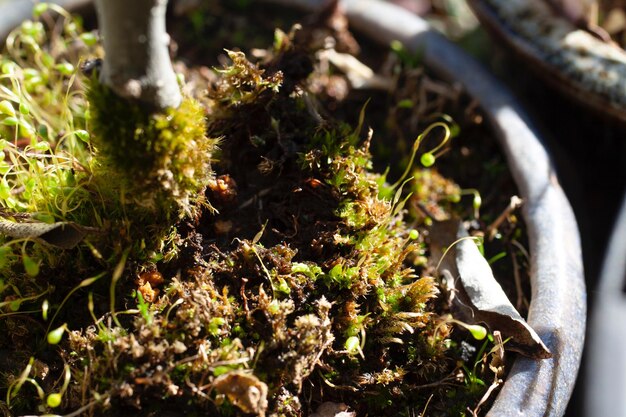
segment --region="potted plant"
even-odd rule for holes
[[[77,222],[53,222],[26,230],[12,225],[27,237],[52,243],[91,233],[106,229],[113,238],[107,254],[92,244],[92,255],[110,268],[109,283],[100,280],[107,272],[82,280],[57,306],[57,312],[74,292],[104,284],[110,300],[89,300],[88,309],[96,324],[89,332],[72,332],[69,339],[81,360],[111,366],[116,373],[118,355],[131,355],[137,362],[120,363],[133,380],[101,395],[96,390],[117,378],[110,373],[98,374],[95,397],[76,412],[85,412],[113,400],[139,398],[154,386],[167,386],[173,399],[182,387],[170,379],[170,372],[189,372],[195,379],[182,379],[195,394],[209,396],[213,402],[227,399],[242,412],[263,414],[267,407],[268,386],[257,377],[238,368],[262,356],[264,347],[275,349],[275,341],[259,343],[246,357],[232,339],[223,339],[218,349],[204,344],[188,345],[187,334],[207,334],[207,340],[221,335],[223,326],[238,334],[267,331],[233,324],[225,309],[236,302],[230,300],[227,286],[216,288],[202,274],[209,262],[217,283],[235,266],[241,276],[241,310],[249,300],[254,309],[245,313],[250,315],[260,310],[279,335],[299,299],[290,303],[280,295],[300,291],[301,300],[311,288],[299,288],[292,275],[321,281],[338,290],[353,289],[361,277],[360,267],[371,259],[366,256],[354,264],[335,260],[326,271],[308,262],[290,263],[295,254],[286,246],[266,249],[258,245],[266,226],[255,235],[239,241],[236,252],[224,257],[217,249],[207,261],[196,258],[204,252],[193,222],[201,215],[204,185],[211,189],[209,201],[227,210],[238,190],[229,177],[210,178],[207,168],[214,145],[194,121],[199,109],[191,102],[180,112],[171,109],[181,101],[173,94],[142,95],[168,85],[167,77],[132,74],[118,83],[106,59],[98,81],[92,79],[91,102],[93,113],[78,112],[76,118],[92,121],[96,134],[77,128],[70,138],[95,142],[104,159],[99,165],[79,167],[94,173],[87,192],[97,190],[108,217],[92,230]],[[533,256],[532,299],[528,319],[554,355],[546,360],[517,359],[489,415],[530,415],[562,415],[577,370],[582,345],[585,311],[584,290],[576,226],[565,197],[551,175],[550,159],[509,94],[477,66],[418,19],[378,0],[345,3],[348,18],[382,44],[399,39],[409,51],[421,50],[425,63],[446,77],[452,74],[480,104],[496,132],[526,203],[525,208]],[[213,93],[212,99],[221,103],[213,117],[232,117],[233,107],[251,110],[250,116],[266,117],[246,100],[272,100],[283,80],[271,72],[265,75],[236,52],[228,53],[234,64],[222,70],[232,80]],[[316,311],[299,317],[278,342],[296,340],[293,349],[305,349],[300,359],[276,355],[276,360],[292,364],[285,371],[277,364],[276,373],[301,383],[320,358],[312,354],[331,345],[336,336],[330,333],[328,312],[333,306],[323,297],[315,300]],[[328,162],[340,175],[325,179],[350,195],[360,182],[345,181],[352,175],[360,179],[367,159],[354,144],[336,147],[332,134],[316,138],[326,163],[313,148],[304,159],[312,173]],[[136,307],[123,311],[135,317],[136,334],[129,333],[116,309],[116,286],[128,270],[137,271]],[[153,266],[166,258],[182,259],[200,271],[190,279],[203,284],[192,287],[177,277],[176,269],[167,272],[175,278],[158,304],[155,288],[162,284],[162,273]],[[344,356],[363,355],[367,314],[359,314],[356,302],[354,316],[344,329]],[[351,228],[364,232],[374,230],[353,200],[344,204],[342,214]],[[45,396],[48,408],[59,407],[72,379],[70,368],[65,366],[62,379],[52,386],[61,390]],[[11,400],[24,384],[38,385],[32,375],[39,364],[33,360],[8,389],[7,398]],[[23,106],[21,115],[10,116],[11,110],[5,103],[5,111],[36,147],[37,137],[23,121],[31,110]],[[26,275],[38,276],[39,262],[23,247],[20,259]],[[47,331],[47,343],[55,345],[69,329],[65,324]],[[385,220],[389,217],[365,185],[356,193],[380,209]],[[158,13],[153,15],[157,22],[145,26],[155,31],[162,59],[164,46]],[[171,368],[163,369],[159,357],[165,353],[183,355]],[[215,233],[228,237],[233,224],[213,222]],[[311,178],[305,185],[321,193],[327,190],[319,179]],[[429,324],[434,341],[448,323]],[[245,285],[251,275],[266,282],[251,282],[256,292],[246,294]],[[100,11],[103,21],[112,18],[113,28],[120,22],[104,8]],[[359,169],[341,173],[345,167],[334,163],[348,160]],[[297,38],[279,37],[278,52],[291,43]],[[242,203],[244,209],[258,198],[264,187]],[[132,99],[130,105],[109,94],[110,90]],[[18,307],[29,300],[14,298],[6,306]],[[155,65],[171,75],[171,69],[163,59]],[[168,334],[168,326],[183,326],[184,332]],[[381,305],[390,304],[384,291],[376,298]],[[119,176],[120,171],[131,172],[137,183]],[[390,244],[385,241],[371,247],[373,254]],[[324,246],[311,242],[311,252],[324,252]],[[100,319],[93,313],[104,305],[109,309]],[[221,311],[204,311],[220,299]],[[133,138],[130,144],[107,142],[119,138]],[[256,137],[253,147],[265,147],[264,137]],[[239,162],[237,148],[224,156]],[[285,405],[295,398],[280,390],[273,395],[285,395]],[[336,127],[332,132],[351,138],[351,133]],[[413,311],[403,319],[422,317],[421,312]],[[236,136],[218,123],[218,132]],[[331,385],[332,373],[319,375]],[[434,294],[425,289],[423,304]],[[178,233],[171,234],[171,224],[177,222]],[[110,178],[124,186],[111,188]],[[127,67],[131,59],[126,56],[120,68]],[[279,122],[268,121],[280,133]],[[263,180],[241,176],[250,183]],[[84,379],[97,374],[85,371]],[[162,1],[150,5],[164,8]],[[198,316],[203,324],[194,328]],[[271,163],[262,168],[271,173]],[[151,140],[156,131],[160,141]],[[207,173],[198,180],[195,173]],[[193,353],[184,356],[191,345]],[[181,230],[189,234],[180,239]],[[163,331],[151,325],[157,322]]]

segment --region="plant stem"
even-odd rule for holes
[[[165,29],[165,16],[167,0],[96,0],[98,19],[106,54],[100,80],[104,84],[112,88],[115,93],[124,98],[137,99],[161,110],[170,107],[177,108],[181,102],[181,95],[170,59],[168,49],[169,37]]]

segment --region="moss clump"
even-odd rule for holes
[[[92,121],[93,142],[97,148],[97,156],[100,166],[94,170],[95,178],[119,189],[118,200],[140,208],[139,213],[144,212],[143,222],[175,221],[185,216],[194,216],[198,214],[200,205],[206,202],[203,191],[211,177],[210,162],[217,140],[207,138],[205,131],[204,110],[197,101],[185,97],[179,108],[156,112],[139,103],[120,98],[110,88],[92,80],[88,92]]]
[[[187,98],[179,109],[156,114],[116,102],[103,87],[93,84],[92,92],[101,91],[98,104],[112,107],[105,110],[127,111],[139,120],[138,130],[121,132],[109,127],[105,134],[132,145],[139,140],[145,146],[143,155],[134,147],[134,164],[120,165],[116,145],[97,153],[109,143],[91,127],[104,119],[100,108],[87,100],[89,81],[78,71],[82,57],[99,55],[96,34],[82,31],[80,22],[55,5],[43,4],[35,8],[35,22],[27,21],[9,36],[6,50],[0,57],[0,81],[5,99],[0,102],[0,214],[5,222],[40,223],[69,222],[71,230],[80,230],[84,239],[75,247],[62,249],[34,237],[0,236],[0,332],[9,336],[0,339],[0,398],[0,409],[17,413],[40,413],[77,405],[73,392],[75,382],[59,353],[65,351],[52,345],[49,336],[54,328],[63,340],[69,331],[90,325],[92,314],[103,314],[103,297],[111,300],[104,303],[115,317],[114,309],[123,309],[124,297],[115,298],[117,283],[125,295],[134,284],[132,275],[153,270],[157,261],[173,259],[181,239],[175,223],[184,217],[195,217],[207,205],[203,191],[211,175],[209,162],[216,141],[206,138],[204,110],[197,102]],[[144,284],[135,291],[147,295],[159,292]],[[58,13],[62,18],[40,17],[44,11]],[[88,304],[88,291],[95,294],[95,304]],[[116,334],[103,332],[101,336],[114,338]]]

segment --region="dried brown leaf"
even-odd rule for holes
[[[439,271],[448,281],[450,307],[458,318],[471,324],[484,322],[493,331],[500,331],[505,339],[509,339],[505,346],[510,350],[538,359],[551,357],[551,353],[536,333],[525,321],[511,303],[493,274],[492,270],[472,239],[468,239],[468,234],[462,223],[456,219],[434,222],[430,236],[433,259],[439,263]],[[444,252],[449,246],[450,248],[444,256]]]
[[[318,408],[315,413],[310,416],[313,417],[355,417],[357,413],[348,411],[348,407],[345,403],[323,402]]]
[[[235,405],[245,413],[253,413],[261,417],[265,416],[268,405],[267,399],[268,389],[267,385],[251,373],[240,371],[233,371],[219,376],[212,382],[212,387],[218,394],[225,395],[233,405]]]

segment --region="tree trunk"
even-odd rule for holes
[[[181,94],[169,56],[168,49],[169,37],[165,29],[165,16],[167,0],[96,0],[98,19],[106,55],[104,61],[100,81],[111,88],[121,97],[137,99],[160,109],[171,107],[178,107],[181,101]]]

